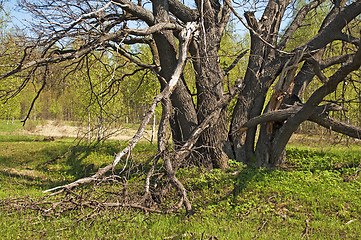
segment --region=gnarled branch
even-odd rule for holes
[[[286,120],[291,116],[295,114],[302,109],[303,105],[301,104],[297,104],[291,106],[287,108],[274,111],[271,111],[259,116],[253,118],[248,121],[244,124],[237,130],[233,133],[240,133],[246,131],[250,128],[257,126],[259,124],[270,122],[281,122]],[[327,105],[322,105],[317,107],[314,111],[314,114],[318,114],[316,115],[322,114],[326,112],[333,111],[340,111],[344,109],[342,107],[335,104],[325,104]]]
[[[106,173],[114,168],[120,161],[123,157],[131,152],[137,144],[144,133],[145,127],[148,123],[153,115],[156,107],[161,100],[167,98],[171,95],[175,88],[177,84],[183,69],[185,65],[189,43],[193,34],[197,29],[197,25],[194,23],[188,23],[185,29],[183,29],[180,35],[180,39],[181,43],[179,47],[179,56],[178,63],[170,80],[167,85],[162,92],[155,97],[136,133],[127,147],[115,155],[113,162],[105,167],[99,169],[97,173],[96,173],[90,177],[83,178],[71,183],[61,186],[60,186],[47,190],[43,193],[53,191],[59,189],[68,188],[72,188],[77,186],[81,184],[85,184],[100,180]]]

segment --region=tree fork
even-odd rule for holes
[[[137,144],[144,133],[145,127],[148,123],[153,115],[156,107],[161,100],[170,96],[176,87],[177,84],[185,64],[187,53],[187,51],[191,38],[197,29],[197,24],[193,22],[192,23],[188,23],[181,33],[180,36],[181,43],[179,47],[179,57],[177,66],[173,73],[172,77],[162,92],[156,96],[148,111],[139,127],[137,132],[132,139],[129,145],[121,151],[115,155],[113,162],[105,167],[98,170],[98,172],[90,177],[83,178],[69,184],[64,185],[53,188],[43,191],[44,193],[53,191],[59,189],[68,188],[72,188],[82,184],[87,184],[95,181],[99,181],[104,175],[106,173],[114,168],[120,161],[123,157],[131,152]]]

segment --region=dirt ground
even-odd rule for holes
[[[44,136],[51,137],[81,137],[88,138],[88,129],[84,127],[72,126],[67,124],[63,122],[59,122],[50,120],[46,120],[43,124],[35,126],[35,129],[29,130],[22,129],[17,131],[19,134],[34,135]],[[112,132],[111,136],[109,139],[126,141],[131,139],[135,134],[137,130],[133,129],[125,128],[119,129],[113,129],[108,132]],[[152,130],[145,130],[142,140],[146,140],[150,141],[152,137]],[[98,132],[94,131],[93,136]]]
[[[62,122],[50,120],[46,120],[42,125],[37,125],[34,129],[28,130],[22,129],[15,132],[19,134],[32,135],[36,135],[48,137],[71,137],[88,138],[88,129],[85,127],[71,126],[66,122]],[[294,144],[300,143],[304,145],[308,145],[311,147],[320,147],[322,145],[328,146],[333,145],[343,145],[356,144],[361,146],[361,140],[349,138],[340,134],[331,134],[324,132],[325,133],[301,134],[293,134],[289,143]],[[137,130],[130,128],[123,128],[119,129],[113,129],[108,132],[113,132],[109,138],[109,139],[116,140],[127,141],[131,139],[135,134]],[[151,141],[152,137],[152,130],[145,130],[142,140]],[[93,137],[96,137],[97,131],[92,132]],[[156,132],[154,136],[155,136],[154,141],[156,141]]]

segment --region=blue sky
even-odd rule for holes
[[[23,11],[22,12],[18,6],[17,8],[17,0],[5,0],[5,10],[10,13],[11,20],[11,24],[9,25],[14,25],[20,28],[21,29],[25,29],[26,27],[26,21],[29,20],[31,21],[31,16],[27,13]],[[244,32],[244,28],[245,27],[241,26],[236,27],[239,28],[243,30]]]
[[[17,6],[17,0],[7,0],[9,1],[5,1],[5,7],[4,5],[5,11],[10,12],[11,23],[10,24],[11,26],[15,26],[14,25],[22,29],[24,29],[25,28],[26,20],[30,20],[31,19],[30,15],[25,13],[26,12],[20,11],[20,10]]]
[[[5,10],[9,12],[10,12],[11,21],[10,26],[16,26],[26,31],[26,27],[27,21],[31,21],[31,16],[27,13],[23,11],[22,12],[18,6],[17,8],[17,0],[5,0]],[[236,32],[237,32],[242,35],[247,32],[248,32],[242,24],[237,20],[236,21]],[[260,17],[261,16],[261,12],[256,12],[256,17]],[[238,9],[240,15],[243,15],[243,11],[240,9]],[[286,23],[285,22],[281,25],[281,29],[285,27]],[[186,0],[186,2],[188,1],[192,1],[190,0]],[[190,6],[192,5],[191,3]]]

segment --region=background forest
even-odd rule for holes
[[[86,58],[85,64],[80,64],[76,66],[61,64],[49,67],[49,77],[44,85],[41,74],[26,81],[32,84],[23,84],[23,79],[17,76],[10,78],[0,86],[1,97],[0,108],[0,118],[12,123],[16,120],[23,120],[27,118],[34,120],[47,120],[72,121],[79,125],[87,126],[91,125],[93,129],[105,126],[119,127],[123,123],[139,123],[143,118],[146,110],[155,95],[159,93],[160,85],[153,73],[149,71],[140,70],[136,65],[110,53],[95,52]],[[357,126],[361,126],[361,109],[360,70],[349,76],[337,89],[333,94],[327,97],[326,101],[336,103],[342,106],[344,110],[329,113],[334,117]],[[250,36],[236,24],[231,21],[226,30],[221,42],[220,55],[222,67],[230,66],[234,58],[243,52],[247,55],[250,42]],[[4,6],[1,12],[1,54],[5,55],[9,52],[18,51],[20,57],[23,46],[27,45],[29,41],[34,41],[28,34],[25,29],[21,29],[11,23],[10,11]],[[309,12],[303,23],[308,27],[298,29],[288,47],[290,49],[308,41],[316,32],[331,5],[326,1],[321,6]],[[141,62],[151,62],[151,50],[145,45],[134,45],[129,51]],[[233,83],[239,77],[245,75],[247,64],[247,57],[238,60],[236,67],[227,75],[227,81]],[[336,56],[348,52],[347,48],[342,41],[336,41],[329,45],[326,50],[327,57]],[[307,99],[322,83],[313,80],[304,92],[301,101]],[[315,124],[306,121],[299,130],[304,132],[322,129]],[[190,62],[188,62],[184,74],[190,83],[195,78]],[[3,57],[1,65],[6,66],[16,65],[18,59],[9,56],[5,61]],[[157,123],[161,114],[161,110],[158,106],[156,114]],[[80,38],[70,44],[82,45],[82,39]],[[333,71],[332,67],[325,72],[326,76],[332,75]],[[229,106],[229,115],[231,116],[235,101]],[[273,86],[269,91],[268,99],[272,93]],[[109,86],[117,81],[118,86]],[[195,92],[195,85],[189,89]],[[75,67],[71,72],[66,69]],[[43,89],[38,96],[39,89]],[[353,32],[358,28],[352,28]]]

